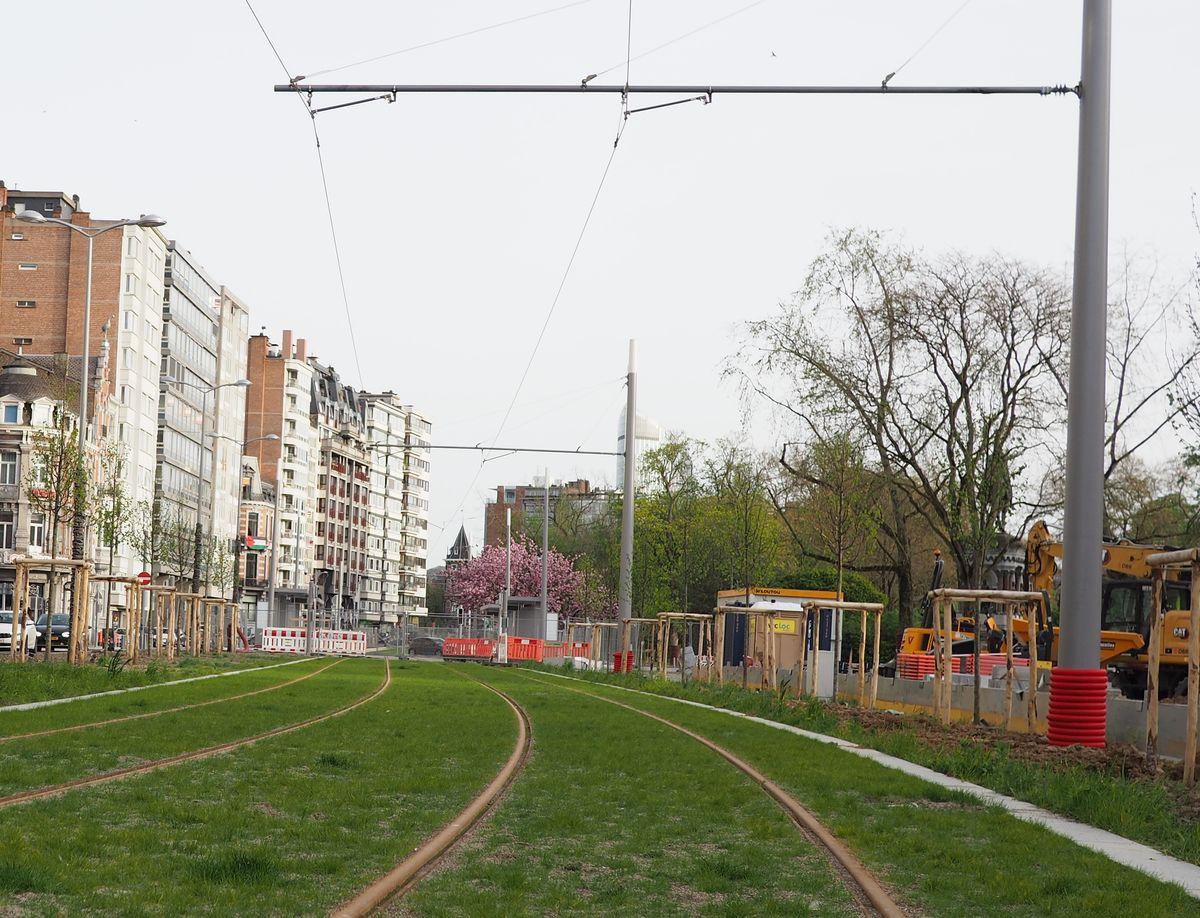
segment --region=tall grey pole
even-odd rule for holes
[[[1099,669],[1101,581],[1100,559],[1104,503],[1103,456],[1104,448],[1110,104],[1111,0],[1084,0],[1077,187],[1077,197],[1066,462],[1066,487],[1059,665],[1067,669]]]
[[[82,352],[83,356],[81,372],[81,382],[79,402],[80,409],[79,428],[79,451],[81,463],[86,453],[86,434],[87,424],[90,342],[90,322],[92,295],[93,255],[94,237],[88,234],[87,239],[88,246],[87,257]]]
[[[308,590],[308,596],[305,645],[306,654],[311,655],[313,651],[313,645],[316,627],[315,604],[316,597],[315,590],[315,571],[310,571]],[[297,587],[300,577],[300,524],[302,515],[297,504],[294,546],[294,563],[295,575],[294,582]]]
[[[196,516],[194,536],[195,540],[194,553],[194,565],[192,581],[192,593],[200,593],[201,542],[202,538],[202,496],[204,480],[204,453],[206,426],[207,400],[210,389],[204,389],[202,395],[202,402],[198,480],[198,491],[196,501]]]
[[[542,532],[541,583],[540,599],[542,616],[542,623],[539,631],[544,639],[551,640],[558,637],[549,635],[548,612],[548,545],[550,502],[550,483],[548,469],[545,470],[544,484]]]
[[[271,553],[267,597],[267,624],[271,625],[275,619],[276,580],[278,572],[279,538],[279,513],[280,481],[275,481],[275,487],[273,505],[271,543]]]
[[[501,612],[504,622],[504,631],[508,632],[509,599],[511,595],[511,508],[506,508],[506,537],[505,560],[505,581],[504,604]]]
[[[636,393],[636,342],[632,338],[629,343],[625,429],[621,543],[620,551],[618,605],[623,645],[621,649],[627,651],[631,649],[629,622],[632,611],[632,572],[633,550],[634,508],[636,488],[636,466],[637,462],[636,433],[637,404]]]

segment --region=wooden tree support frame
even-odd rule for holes
[[[174,585],[149,585],[143,589],[149,596],[149,606],[146,612],[146,636],[145,651],[148,657],[174,659],[174,631],[168,633],[166,647],[163,646],[163,634],[174,617],[176,590]],[[138,645],[140,650],[141,629],[139,626],[139,638]]]
[[[747,616],[747,633],[751,631],[750,624],[757,631],[760,623],[765,623],[764,638],[762,688],[778,689],[778,649],[776,625],[779,619],[801,619],[802,613],[769,609],[756,609],[738,606],[717,606],[712,615],[716,639],[713,655],[718,684],[722,683],[725,652],[726,616],[731,613]]]
[[[206,628],[202,640],[205,652],[217,654],[234,651],[236,644],[236,633],[238,625],[238,604],[223,597],[214,597],[210,596],[199,599],[203,610],[203,617]]]
[[[139,619],[142,605],[142,586],[136,578],[111,575],[100,575],[91,577],[90,582],[91,586],[118,584],[124,586],[124,602],[119,624],[111,619],[111,609],[106,608],[105,620],[113,631],[118,627],[125,627],[125,638],[121,649],[131,663],[135,661],[135,654],[133,637],[134,631],[130,624]],[[102,650],[108,649],[101,642]],[[106,598],[106,602],[112,601]],[[113,640],[115,649],[115,638]]]
[[[200,650],[198,646],[198,633],[200,613],[199,604],[202,598],[200,594],[180,591],[176,591],[173,598],[176,610],[176,624],[177,630],[183,632],[182,643],[182,649],[176,644],[176,654],[185,653],[194,657],[199,656]]]
[[[861,623],[858,682],[858,703],[864,707],[874,708],[878,694],[882,617],[886,607],[881,603],[828,600],[815,600],[804,603],[805,620],[801,643],[801,657],[806,656],[807,638],[807,620],[814,612],[819,615],[819,610],[826,609],[860,613]],[[873,619],[873,658],[869,692],[866,677],[866,659],[868,615]],[[817,658],[816,651],[817,641],[814,629],[814,670]],[[816,676],[814,671],[813,683],[813,695],[817,690]]]
[[[589,664],[592,669],[599,670],[605,665],[606,660],[603,648],[603,628],[618,629],[621,623],[615,621],[609,621],[599,622],[587,620],[583,621],[568,621],[565,636],[567,645],[574,644],[576,637],[576,629],[582,629],[586,639],[589,643]]]
[[[712,636],[714,615],[705,613],[663,612],[658,614],[660,641],[660,660],[662,664],[660,670],[660,677],[666,679],[666,657],[670,626],[677,621],[685,624],[696,622],[700,629],[697,654],[696,670],[697,678],[707,649],[708,656],[712,656],[713,647]],[[711,666],[706,669],[706,680],[711,678]]]
[[[933,712],[945,724],[950,724],[952,715],[953,660],[953,610],[956,603],[986,603],[998,604],[1006,610],[1006,648],[1005,729],[1009,729],[1012,720],[1014,667],[1012,650],[1014,637],[1012,623],[1015,610],[1023,610],[1030,625],[1027,633],[1029,656],[1029,687],[1026,697],[1026,718],[1028,732],[1035,732],[1037,713],[1038,654],[1037,645],[1038,622],[1035,610],[1042,609],[1044,621],[1049,621],[1044,595],[1039,592],[942,588],[927,593],[934,609],[934,625],[933,646],[935,658]],[[975,641],[979,639],[980,622],[975,620]]]
[[[1159,706],[1158,697],[1162,647],[1164,580],[1169,570],[1189,569],[1191,574],[1188,629],[1187,704],[1183,775],[1185,785],[1190,788],[1195,786],[1198,719],[1200,715],[1200,547],[1183,550],[1150,554],[1145,560],[1152,570],[1152,609],[1150,627],[1150,642],[1147,672],[1146,759],[1152,764],[1157,765]]]
[[[67,651],[69,663],[78,665],[87,662],[89,643],[88,613],[90,606],[90,580],[92,565],[87,561],[64,558],[16,556],[11,561],[14,567],[13,630],[10,645],[10,660],[25,660],[28,650],[26,631],[26,622],[35,620],[30,609],[30,575],[40,573],[46,575],[47,629],[52,635],[53,616],[57,611],[49,607],[50,583],[52,578],[60,578],[64,588],[69,577],[71,584],[71,602]],[[56,594],[65,597],[65,590]]]

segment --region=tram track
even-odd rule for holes
[[[453,819],[391,870],[331,911],[332,918],[357,918],[370,914],[385,904],[393,904],[411,890],[431,871],[470,833],[475,830],[503,796],[523,768],[529,754],[532,736],[531,722],[523,707],[509,695],[484,681],[455,670],[457,674],[479,684],[504,700],[517,717],[518,736],[512,753],[492,781]]]
[[[324,672],[343,661],[339,659],[299,677],[251,691],[154,711],[144,712],[96,721],[25,733],[0,736],[0,744],[13,741],[45,737],[65,733],[79,731],[133,721],[239,700],[282,689],[306,680]]]
[[[235,740],[83,778],[14,793],[0,798],[0,809],[62,795],[74,790],[100,785],[137,776],[187,762],[200,760],[249,746],[269,738],[288,734],[343,715],[377,699],[390,687],[392,680],[390,662],[385,661],[385,675],[381,685],[358,699],[333,711]]]
[[[706,737],[656,714],[602,695],[518,673],[520,677],[531,682],[563,689],[639,714],[681,733],[704,746],[744,773],[785,812],[806,838],[826,851],[833,865],[860,906],[870,913],[890,918],[903,918],[907,914],[894,900],[884,886],[853,852],[820,822],[816,816],[779,785],[744,760]]]

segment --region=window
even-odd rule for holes
[[[29,537],[29,544],[40,547],[45,545],[45,530],[46,518],[44,513],[40,512],[33,512],[30,514]]]
[[[7,424],[14,424],[19,423],[20,405],[10,403],[3,405],[3,422]]]
[[[15,518],[15,514],[10,505],[4,509],[0,509],[0,548],[12,549],[14,546]]]
[[[125,285],[124,289],[125,293],[134,293],[136,290],[136,276],[133,274],[125,274]]]
[[[24,233],[13,232],[10,237],[14,241],[20,241],[25,239]]]
[[[29,337],[13,337],[13,344],[17,346],[32,346],[33,342],[33,338]]]
[[[257,538],[259,534],[259,512],[248,512],[247,517],[247,524],[246,535]]]
[[[138,253],[138,239],[134,236],[129,236],[127,239],[127,247],[126,254],[130,256],[136,256]]]
[[[256,580],[258,576],[257,568],[259,559],[257,555],[253,553],[247,553],[246,560],[245,579],[251,581]]]
[[[37,270],[38,267],[37,264],[29,263],[20,263],[18,266],[20,270],[28,271],[32,271]]]
[[[124,330],[131,331],[136,328],[136,313],[131,310],[124,311],[123,320],[123,326]]]
[[[14,450],[5,450],[0,452],[0,484],[9,485],[14,485],[18,483],[18,453]]]
[[[36,307],[36,301],[31,299],[20,299],[16,301],[17,308],[32,308]]]
[[[53,213],[55,209],[55,203],[48,201],[43,204],[43,211],[47,213]]]

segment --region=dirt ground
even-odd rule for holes
[[[1078,746],[1064,747],[1050,746],[1044,736],[1019,732],[1007,732],[991,726],[960,723],[945,725],[926,716],[900,716],[882,711],[871,711],[840,704],[826,707],[844,727],[855,724],[872,733],[883,734],[899,731],[914,733],[927,747],[950,750],[959,748],[964,741],[992,750],[1003,744],[1012,759],[1053,768],[1085,768],[1130,779],[1182,781],[1182,763],[1170,761],[1161,762],[1157,769],[1150,767],[1141,751],[1129,744],[1115,744],[1102,749]]]

